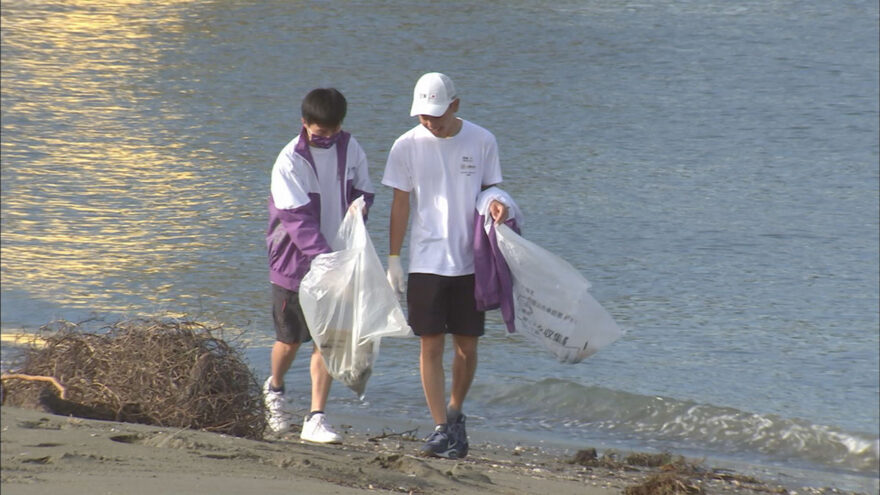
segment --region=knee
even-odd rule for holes
[[[469,360],[475,360],[477,357],[477,349],[478,339],[474,337],[457,337],[455,340],[455,344],[456,354],[462,358]]]
[[[442,359],[444,348],[444,335],[423,336],[421,339],[421,354],[423,359],[433,360]]]
[[[279,341],[275,341],[274,346],[275,351],[285,355],[295,355],[300,347],[301,343],[286,343]]]

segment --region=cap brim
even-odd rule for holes
[[[451,102],[443,105],[425,103],[417,104],[412,104],[410,116],[427,115],[434,117],[442,116],[447,110]]]

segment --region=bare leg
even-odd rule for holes
[[[465,399],[474,378],[477,365],[477,353],[478,337],[468,336],[453,335],[453,341],[455,352],[452,367],[452,387],[449,404],[449,408],[454,410],[461,411]]]
[[[445,340],[445,334],[421,336],[420,368],[423,388],[428,407],[435,424],[445,424],[447,420],[445,404],[445,376],[443,368],[443,355]]]
[[[276,390],[284,386],[284,376],[291,366],[301,343],[287,344],[279,341],[275,341],[271,353],[271,369],[272,377],[271,384]]]
[[[315,345],[311,358],[310,365],[310,372],[312,384],[311,405],[311,411],[324,411],[331,387],[332,383],[332,378],[327,370],[326,365],[317,345]]]

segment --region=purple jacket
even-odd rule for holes
[[[477,311],[485,311],[500,308],[501,312],[509,333],[515,332],[515,319],[513,297],[513,284],[509,268],[497,244],[494,221],[487,234],[484,228],[485,217],[475,210],[474,237],[475,298]],[[505,221],[506,225],[519,234],[520,230],[517,224],[516,218]]]
[[[275,207],[274,200],[270,192],[268,204],[269,218],[266,240],[269,262],[269,274],[270,282],[292,291],[298,291],[301,280],[309,270],[312,259],[319,254],[331,252],[329,244],[320,231],[321,219],[320,195],[318,191],[308,191],[309,202],[302,206],[291,209],[281,210]],[[346,176],[346,159],[350,134],[341,130],[341,135],[336,143],[339,184],[344,202],[342,212],[356,198],[363,195],[368,208],[373,202],[374,194],[357,189],[353,186],[353,178]],[[293,151],[303,158],[315,169],[315,164],[309,148],[307,135],[304,128]]]

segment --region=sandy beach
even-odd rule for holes
[[[806,488],[795,491],[728,471],[713,470],[704,466],[689,475],[671,472],[669,466],[638,466],[632,460],[610,464],[586,451],[569,459],[557,456],[536,447],[522,446],[513,449],[472,443],[469,457],[463,460],[428,459],[415,456],[421,441],[410,432],[385,429],[380,433],[361,431],[352,425],[340,425],[346,436],[344,445],[317,445],[300,442],[297,430],[257,441],[207,432],[59,416],[35,410],[3,406],[2,412],[2,494],[106,494],[153,495],[160,493],[358,494],[369,493],[443,494],[566,494],[598,495],[656,493],[756,494],[777,493],[843,493],[819,488]],[[664,492],[649,482],[666,477],[682,491]]]

